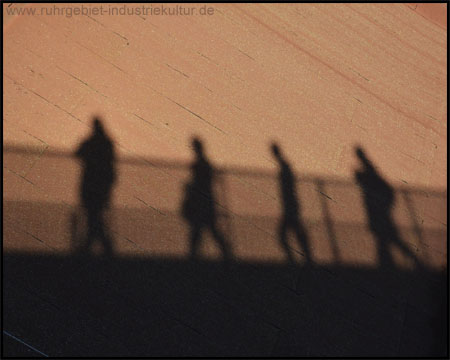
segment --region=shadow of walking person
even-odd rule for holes
[[[190,182],[185,185],[184,196],[182,207],[182,214],[185,219],[190,225],[190,259],[197,259],[200,244],[203,231],[209,229],[222,252],[223,259],[227,261],[232,259],[230,246],[219,228],[217,221],[217,210],[215,206],[214,185],[215,171],[205,156],[202,142],[195,137],[192,142],[195,155],[195,160],[191,167],[191,171],[192,177]]]
[[[287,236],[290,229],[295,235],[299,244],[303,250],[302,254],[305,258],[308,264],[312,262],[311,253],[309,245],[309,241],[307,233],[301,219],[301,211],[297,196],[295,181],[295,177],[288,162],[284,158],[279,147],[275,142],[271,146],[272,152],[279,165],[279,180],[280,194],[283,210],[283,214],[279,224],[278,232],[280,244],[285,252],[290,263],[296,263],[293,254],[293,250],[288,244]]]
[[[416,256],[402,241],[392,218],[391,212],[395,199],[394,189],[381,177],[372,163],[367,157],[364,151],[360,147],[356,147],[355,152],[362,165],[362,170],[355,171],[355,178],[362,191],[370,229],[376,239],[377,251],[379,264],[381,269],[387,269],[395,266],[391,252],[392,245],[397,247],[417,265],[420,265]]]
[[[105,255],[111,256],[113,253],[113,244],[107,228],[105,224],[105,212],[109,206],[112,187],[116,177],[115,173],[114,164],[115,159],[113,143],[106,133],[100,119],[94,118],[92,135],[81,144],[76,152],[76,156],[81,159],[83,166],[82,177],[80,187],[80,196],[82,205],[86,213],[87,219],[87,232],[86,237],[75,252],[82,254],[88,253],[96,240],[101,243]]]

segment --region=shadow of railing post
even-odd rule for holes
[[[228,174],[224,171],[218,168],[217,173],[217,186],[219,190],[219,207],[220,211],[219,216],[219,223],[223,221],[225,224],[225,233],[229,242],[230,250],[233,255],[233,240],[234,242],[232,219],[232,214],[230,214],[230,208],[228,198],[228,189],[227,182],[226,178]]]
[[[327,201],[324,197],[330,198],[326,194],[324,184],[322,180],[317,180],[316,185],[320,200],[324,222],[326,229],[331,248],[333,254],[333,258],[335,263],[340,263],[340,255],[334,228],[334,224],[331,217],[328,206]]]
[[[418,221],[418,218],[414,208],[414,205],[409,195],[409,190],[398,190],[405,201],[405,202],[412,224],[412,228],[418,241],[422,254],[423,252],[423,257],[422,261],[424,264],[428,264],[429,256],[428,251],[423,239],[423,235],[422,230]]]

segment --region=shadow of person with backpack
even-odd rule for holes
[[[402,240],[395,225],[392,215],[392,209],[395,202],[395,192],[392,186],[382,177],[361,147],[355,147],[355,153],[359,160],[362,168],[354,173],[355,178],[362,191],[370,229],[376,240],[378,256],[378,260],[381,268],[391,268],[395,266],[390,247],[394,246],[398,248],[417,265],[421,265],[419,261],[413,252]]]

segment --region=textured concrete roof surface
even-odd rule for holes
[[[447,3],[357,4],[4,4],[3,12],[3,175],[4,355],[99,356],[421,356],[445,355],[446,340],[447,216]],[[94,222],[104,231],[88,254],[75,255],[77,246],[92,234]],[[221,261],[227,247],[234,261],[230,271]],[[193,198],[195,216],[185,215],[183,206]],[[198,244],[198,260],[188,259]],[[110,246],[112,258],[100,254]],[[104,157],[109,145],[115,157]],[[195,233],[207,229],[202,240]]]

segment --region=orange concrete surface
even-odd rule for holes
[[[435,23],[445,29],[447,28],[447,3],[410,3],[410,7],[419,14]]]
[[[446,32],[403,5],[310,5],[295,6],[245,5],[214,6],[214,15],[182,16],[67,16],[61,9],[59,15],[17,16],[4,27],[4,200],[78,204],[78,180],[75,169],[62,171],[59,160],[45,157],[56,151],[72,154],[79,142],[89,134],[91,118],[99,114],[116,145],[119,159],[128,157],[156,159],[188,165],[191,160],[190,139],[194,134],[204,140],[208,156],[217,167],[232,167],[277,174],[269,149],[270,141],[277,140],[298,174],[353,181],[353,172],[359,166],[352,148],[360,143],[393,186],[421,187],[435,191],[446,191]],[[140,207],[134,198],[137,192],[152,205],[165,211],[177,212],[182,184],[173,177],[162,185],[149,174],[126,175],[124,169],[114,194],[117,207]],[[252,216],[277,216],[277,207],[241,202],[235,190],[229,192],[229,207]],[[40,11],[45,5],[29,5],[21,9]],[[26,150],[20,155],[11,150],[18,146]],[[55,11],[51,5],[46,11]]]
[[[350,4],[183,4],[193,15],[157,15],[158,8],[177,9],[178,4],[151,4],[146,15],[139,4],[3,4],[4,23],[3,50],[3,254],[70,255],[78,232],[86,230],[86,220],[80,205],[81,163],[74,155],[81,142],[91,135],[93,117],[99,116],[115,146],[117,175],[106,225],[114,235],[114,252],[126,259],[165,258],[174,261],[186,258],[189,252],[189,228],[180,213],[194,155],[191,143],[194,136],[201,140],[207,157],[218,173],[215,188],[219,224],[231,244],[235,258],[251,264],[286,264],[286,254],[277,237],[281,211],[277,162],[270,150],[271,142],[277,142],[295,174],[301,215],[310,239],[312,262],[325,266],[347,266],[377,269],[381,263],[376,241],[370,230],[363,196],[354,176],[362,168],[354,149],[359,145],[384,179],[396,192],[392,216],[401,238],[421,264],[431,271],[447,270],[447,4]],[[200,248],[205,258],[215,262],[221,254],[212,236],[207,234]],[[396,266],[406,271],[416,268],[410,256],[400,248],[390,250]],[[305,264],[305,255],[298,243],[290,243],[298,263]]]

